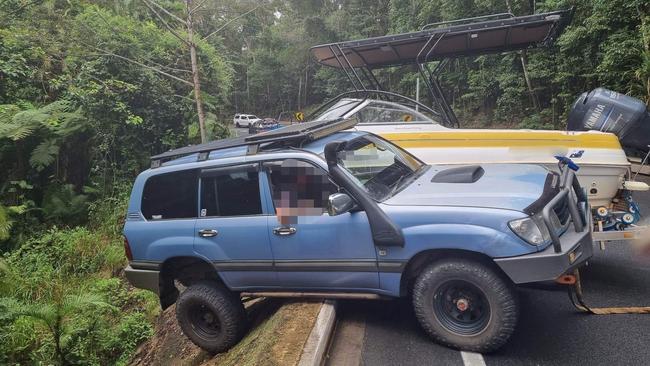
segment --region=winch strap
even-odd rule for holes
[[[579,271],[575,269],[574,274],[576,280],[574,285],[569,289],[569,296],[572,303],[578,310],[596,315],[625,314],[650,314],[650,306],[638,307],[598,307],[598,308],[587,306],[584,300],[582,288]]]

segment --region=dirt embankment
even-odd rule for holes
[[[220,366],[249,365],[296,365],[300,358],[304,344],[311,330],[320,309],[321,302],[307,302],[285,301],[274,299],[266,299],[247,305],[250,323],[250,331],[234,348],[225,353],[214,355],[207,353],[196,346],[184,336],[175,318],[175,306],[170,307],[163,312],[158,320],[155,335],[140,347],[131,361],[131,365],[166,365],[201,366],[216,365]]]

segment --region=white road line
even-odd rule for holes
[[[480,353],[461,351],[461,355],[463,362],[465,366],[486,366],[486,364],[483,357]]]

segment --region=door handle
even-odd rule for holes
[[[278,227],[272,230],[275,235],[282,236],[286,236],[295,234],[297,231],[297,229],[293,227]]]
[[[209,229],[203,229],[199,231],[198,232],[199,236],[204,237],[214,237],[218,235],[218,231],[217,230]]]

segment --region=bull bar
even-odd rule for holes
[[[536,252],[513,257],[496,258],[495,262],[515,284],[549,281],[557,280],[560,276],[571,273],[586,262],[591,256],[593,252],[592,226],[590,211],[586,196],[579,185],[574,172],[568,164],[561,162],[561,174],[557,176],[558,181],[553,185],[557,191],[541,210],[542,219],[549,232],[551,239],[551,244]],[[556,207],[562,204],[566,204],[569,216],[563,225],[565,229],[563,233],[558,233],[551,218]]]
[[[560,192],[542,209],[542,217],[551,237],[551,241],[555,252],[559,254],[562,250],[559,236],[553,226],[551,218],[551,211],[566,197],[571,198],[571,193],[575,194],[576,200],[568,199],[568,206],[571,218],[576,232],[582,232],[586,229],[590,229],[585,215],[589,212],[586,195],[580,185],[573,169],[565,166],[561,174],[559,184]],[[579,206],[584,203],[584,207]]]

